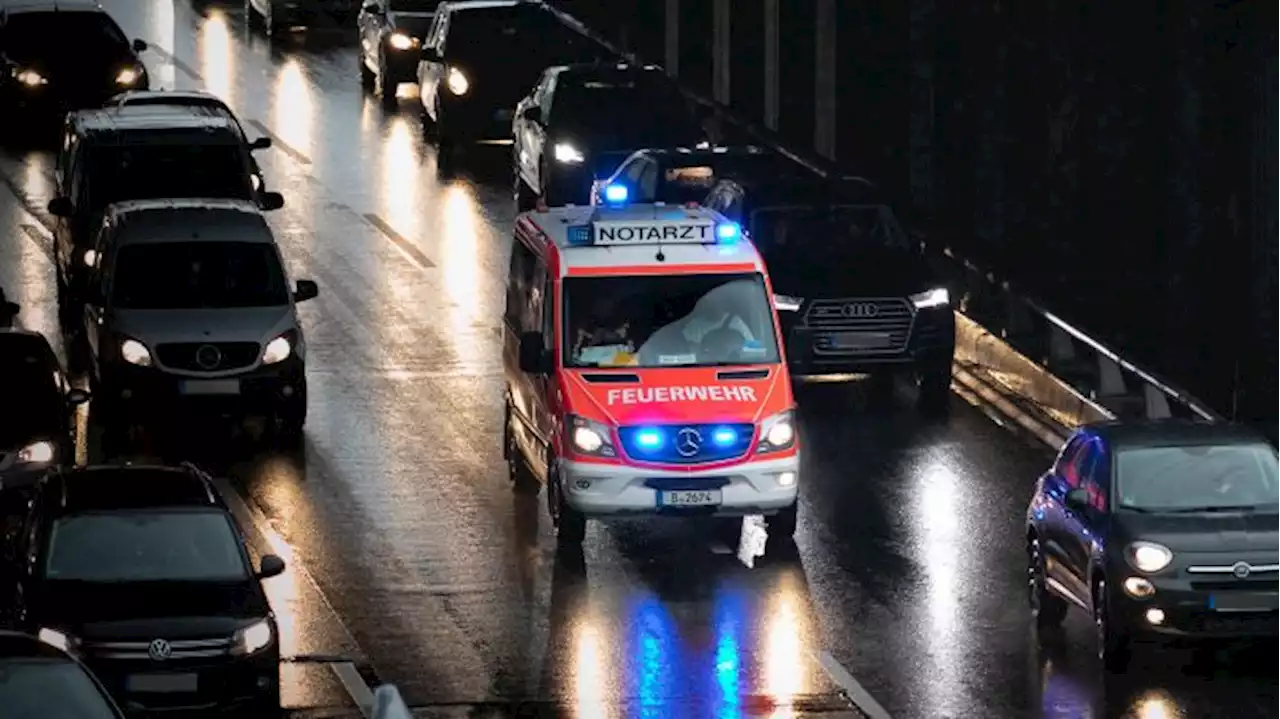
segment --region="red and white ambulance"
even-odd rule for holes
[[[517,484],[546,483],[548,506],[561,542],[581,542],[588,517],[655,514],[766,515],[770,536],[789,538],[795,532],[799,457],[794,401],[765,264],[738,226],[712,210],[696,206],[625,205],[625,190],[609,189],[605,206],[563,207],[524,213],[517,218],[507,289],[504,354],[507,383],[504,453]]]

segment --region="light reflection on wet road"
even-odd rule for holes
[[[800,394],[807,456],[798,556],[767,556],[750,569],[707,527],[632,521],[592,527],[582,554],[556,554],[542,499],[512,495],[500,457],[500,317],[513,211],[508,147],[478,150],[459,180],[441,180],[411,98],[390,114],[360,90],[354,37],[322,32],[271,41],[247,32],[237,5],[194,11],[186,0],[107,0],[125,30],[162,46],[145,57],[159,86],[207,87],[235,106],[250,136],[269,132],[276,147],[258,155],[270,187],[286,194],[286,208],[271,215],[293,275],[318,280],[322,296],[299,308],[308,331],[311,411],[304,458],[241,455],[216,447],[201,453],[249,499],[241,518],[267,530],[255,534],[258,552],[282,545],[295,561],[270,594],[292,632],[285,654],[338,656],[401,686],[411,704],[425,707],[558,708],[578,717],[838,716],[850,706],[824,662],[835,660],[896,717],[1276,716],[1275,652],[1265,652],[1263,669],[1228,663],[1184,666],[1202,657],[1169,651],[1123,680],[1099,680],[1086,622],[1073,618],[1062,642],[1037,649],[1023,605],[1021,519],[1030,485],[1049,453],[1016,440],[958,399],[948,422],[925,422],[902,396],[889,407],[870,403],[857,386],[811,386]],[[0,198],[0,284],[26,307],[28,324],[55,331],[52,272],[36,221],[6,194]],[[322,667],[301,663],[286,670],[286,702],[293,707],[351,706],[339,683]],[[46,153],[12,153],[0,161],[6,179],[38,210],[48,198],[51,161]]]

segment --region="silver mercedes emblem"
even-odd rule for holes
[[[150,642],[148,649],[148,654],[151,659],[155,661],[165,661],[170,657],[172,649],[169,643],[163,639],[157,638]]]
[[[845,304],[841,309],[841,314],[846,318],[855,319],[859,318],[863,319],[878,316],[878,306],[874,303],[864,302]]]
[[[1244,579],[1248,577],[1251,572],[1251,568],[1249,564],[1245,562],[1238,562],[1232,566],[1232,574],[1238,579]]]
[[[195,360],[198,366],[206,370],[213,370],[220,364],[222,357],[220,350],[215,346],[206,344],[199,347],[196,351],[195,356]]]
[[[677,433],[676,442],[676,448],[678,453],[684,457],[691,457],[695,455],[700,451],[702,439],[700,434],[695,428],[687,427],[682,429]]]

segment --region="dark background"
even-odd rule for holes
[[[837,0],[838,72],[837,162],[848,170],[877,179],[893,192],[908,223],[1000,275],[1059,315],[1183,386],[1224,414],[1274,427],[1277,413],[1277,3],[1269,0],[1046,0],[1035,2],[904,0]],[[780,135],[795,148],[812,148],[814,135],[814,0],[781,0]],[[562,0],[558,5],[650,62],[664,62],[665,1],[659,0]],[[732,0],[731,106],[741,114],[758,121],[763,115],[763,0]],[[679,80],[710,97],[712,74],[712,0],[681,0]]]

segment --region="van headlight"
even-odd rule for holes
[[[921,309],[941,307],[950,304],[950,298],[948,289],[944,288],[935,288],[927,291],[911,295],[910,299],[916,308]]]
[[[447,72],[446,83],[449,89],[453,94],[458,96],[465,95],[469,90],[469,80],[460,70],[454,67],[450,67]]]
[[[554,145],[553,152],[556,161],[565,164],[580,164],[585,161],[585,157],[583,153],[571,144],[563,142],[559,142]]]
[[[273,639],[273,631],[269,620],[261,620],[236,632],[234,645],[232,650],[235,655],[248,655],[256,653],[269,646]]]
[[[1129,545],[1126,554],[1130,564],[1140,571],[1148,573],[1158,572],[1169,566],[1173,558],[1173,552],[1167,547],[1158,543],[1138,541]]]
[[[616,451],[613,445],[610,429],[604,424],[575,415],[570,415],[568,419],[569,439],[573,450],[580,454],[607,457],[616,457]]]
[[[40,628],[37,634],[38,640],[68,653],[72,652],[77,648],[79,641],[77,638],[69,634],[50,628]]]
[[[796,437],[794,412],[789,410],[765,419],[761,425],[761,438],[757,451],[760,453],[785,450],[795,445]]]
[[[17,462],[22,463],[45,463],[52,462],[56,454],[56,449],[53,443],[46,441],[38,441],[27,445],[19,450],[16,455]]]
[[[121,341],[120,348],[120,356],[127,363],[143,367],[150,367],[153,363],[151,354],[146,346],[140,341],[130,338],[126,338]]]
[[[139,79],[142,74],[135,68],[124,68],[116,74],[115,82],[122,87],[126,87],[134,85]]]
[[[388,42],[391,47],[396,50],[403,51],[410,50],[418,45],[417,39],[403,32],[394,32],[389,37]]]
[[[262,364],[267,365],[275,364],[285,360],[291,356],[293,352],[293,347],[292,332],[288,332],[273,339],[265,345],[261,358]]]

